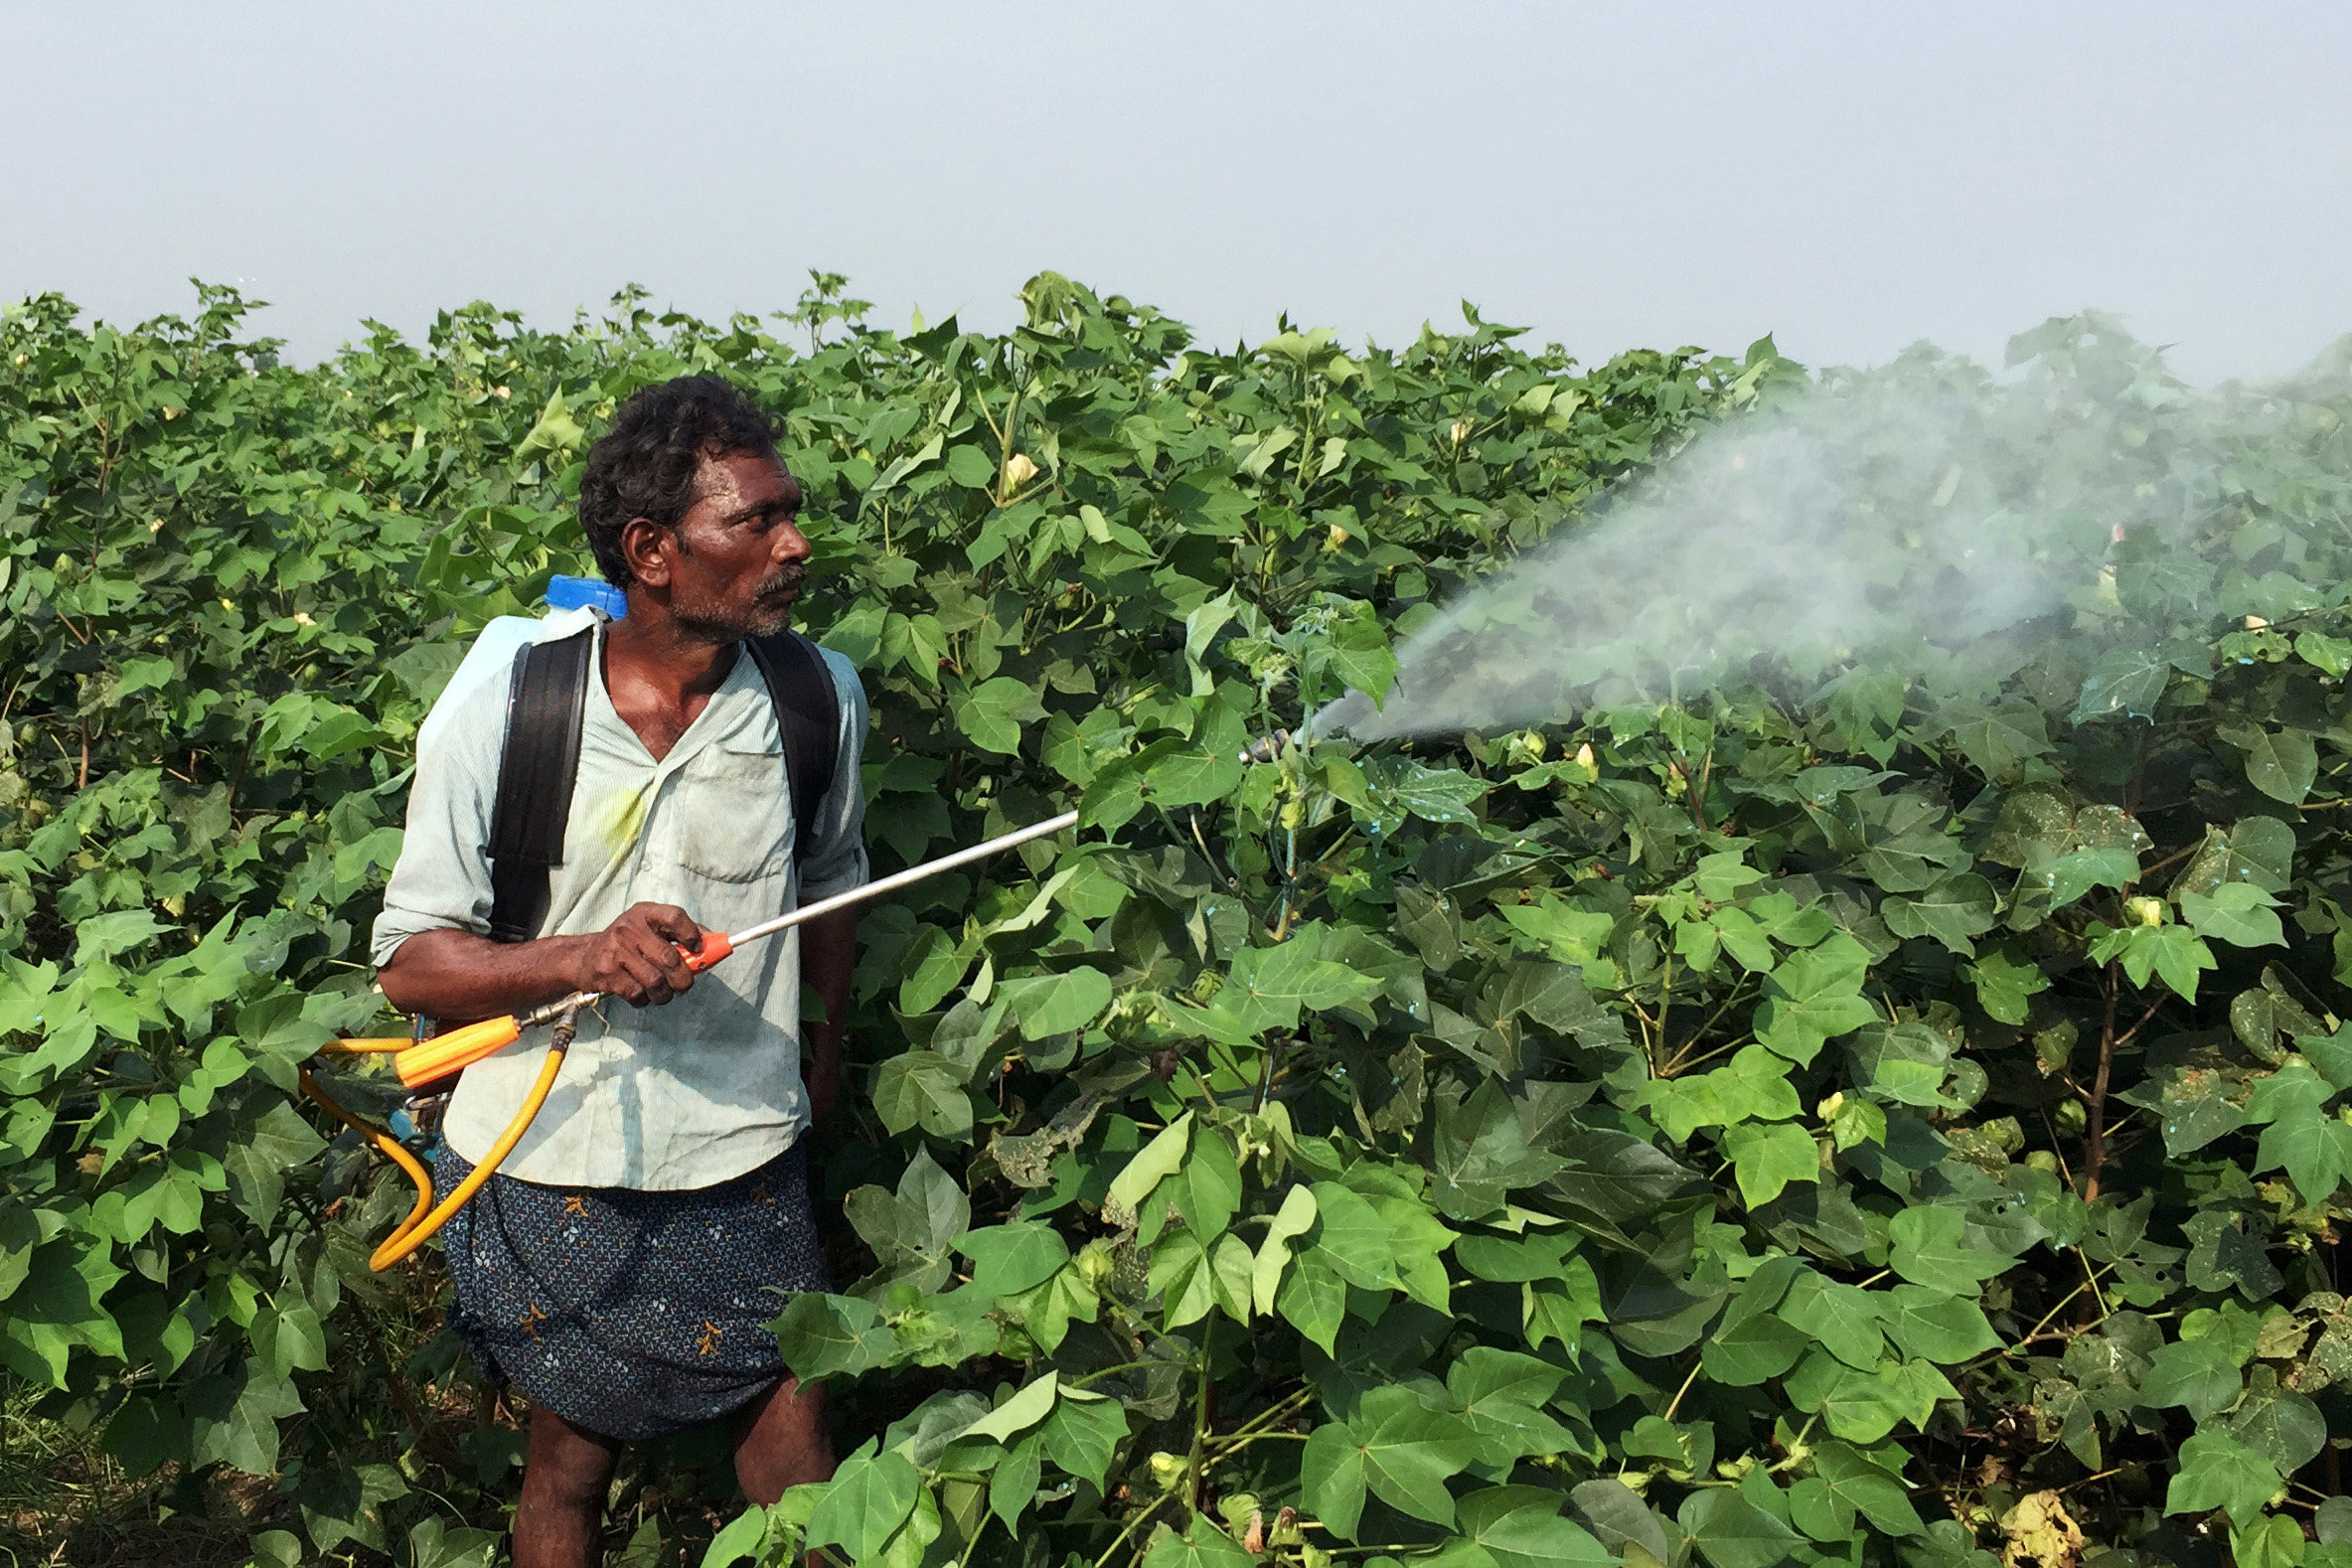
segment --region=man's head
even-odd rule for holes
[[[775,634],[786,627],[812,549],[795,524],[803,497],[775,453],[772,425],[766,415],[731,386],[715,377],[690,377],[643,389],[622,402],[611,428],[589,451],[578,504],[581,523],[602,574],[633,597],[661,605],[689,632],[715,642]]]

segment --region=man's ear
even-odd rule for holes
[[[636,517],[624,525],[619,541],[621,551],[635,580],[650,587],[662,588],[670,585],[673,571],[672,554],[675,549],[673,531],[643,517]]]

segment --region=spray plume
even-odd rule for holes
[[[2234,392],[2194,393],[2166,375],[2157,356],[2097,316],[2057,321],[2011,346],[2025,371],[2008,381],[1923,346],[1877,372],[1836,372],[1701,432],[1677,454],[1581,523],[1475,584],[1403,642],[1397,684],[1380,706],[1358,693],[1325,710],[1315,728],[1368,739],[1556,721],[1580,707],[1665,700],[1727,681],[1813,682],[1857,662],[1897,673],[1966,675],[1971,664],[1996,683],[2060,614],[2092,623],[2116,609],[2116,562],[2175,548],[2214,501],[2216,464],[2180,463]]]

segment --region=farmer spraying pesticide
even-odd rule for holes
[[[700,955],[726,951],[722,931],[755,925],[866,882],[858,759],[868,711],[853,667],[787,631],[811,548],[795,524],[801,494],[777,457],[767,417],[722,381],[691,377],[637,392],[588,455],[580,518],[603,574],[626,595],[626,614],[551,617],[516,656],[510,673],[446,703],[421,746],[405,841],[373,941],[384,993],[398,1008],[445,1020],[484,1019],[603,993],[631,1006],[578,1011],[466,1067],[448,1107],[434,1184],[445,1197],[508,1141],[512,1152],[443,1232],[459,1327],[489,1374],[516,1384],[533,1403],[528,1463],[514,1536],[517,1568],[589,1562],[618,1446],[723,1417],[736,1423],[736,1474],[754,1501],[832,1473],[820,1395],[785,1378],[767,1323],[787,1293],[828,1288],[808,1189],[807,1135],[832,1112],[854,962],[854,911],[834,908],[705,974]],[[821,998],[826,1023],[800,1023],[803,985]],[[535,1092],[545,1103],[515,1138],[519,1110]]]

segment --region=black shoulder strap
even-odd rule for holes
[[[596,644],[590,627],[569,637],[526,646],[516,656],[512,670],[506,728],[488,851],[492,863],[491,937],[502,943],[534,939],[549,907],[549,868],[562,862],[566,822],[576,779],[590,667]]]
[[[748,644],[767,686],[781,734],[795,827],[795,859],[804,861],[813,841],[809,826],[833,783],[840,749],[838,694],[822,652],[808,638],[788,630],[774,637],[750,639]]]

